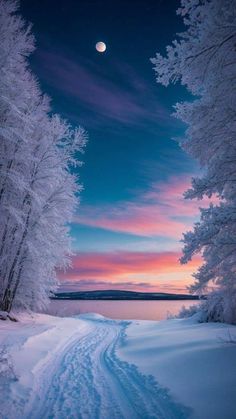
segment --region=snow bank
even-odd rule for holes
[[[236,326],[217,323],[198,323],[195,317],[190,319],[175,319],[158,322],[140,321],[132,322],[127,330],[127,335],[119,350],[119,355],[124,361],[135,363],[142,373],[154,375],[159,384],[170,389],[172,396],[179,402],[192,409],[191,418],[200,419],[236,419],[235,397],[236,393]]]

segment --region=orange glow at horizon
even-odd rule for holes
[[[138,291],[169,292],[181,293],[186,291],[186,287],[194,281],[191,277],[192,273],[196,271],[201,262],[201,257],[196,257],[186,265],[181,265],[179,261],[181,254],[180,252],[164,252],[160,253],[150,252],[131,252],[119,251],[121,252],[94,253],[81,253],[73,257],[73,266],[66,272],[60,272],[59,277],[62,285],[72,284],[82,290],[97,289],[130,289]]]

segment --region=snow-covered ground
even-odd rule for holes
[[[132,322],[127,330],[127,335],[123,345],[118,354],[123,359],[138,365],[139,370],[145,374],[152,374],[159,384],[169,389],[173,398],[190,409],[190,417],[197,419],[236,419],[236,405],[234,401],[236,396],[236,326],[217,323],[198,323],[196,318],[189,319],[175,319],[158,322],[144,321]]]
[[[114,321],[95,314],[80,316],[76,318],[59,318],[40,314],[32,316],[23,315],[18,323],[0,321],[0,417],[5,419],[20,418],[40,419],[53,418],[71,418],[102,419],[125,418],[129,419],[142,418],[176,419],[189,417],[203,419],[234,419],[236,415],[236,407],[234,401],[236,393],[236,342],[236,327],[217,324],[198,324],[195,319],[159,321]]]

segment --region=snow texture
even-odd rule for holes
[[[45,315],[23,316],[17,324],[7,321],[0,323],[1,370],[3,373],[0,381],[1,391],[0,395],[1,409],[0,418],[9,419],[72,418],[128,418],[157,418],[161,419],[196,418],[234,419],[236,411],[232,396],[236,389],[236,346],[233,338],[236,338],[236,328],[232,325],[228,335],[228,325],[198,324],[194,319],[172,320],[164,322],[111,320],[95,314],[88,314],[72,318],[58,318]]]

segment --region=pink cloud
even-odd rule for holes
[[[151,237],[161,236],[176,239],[180,239],[183,232],[191,228],[199,212],[199,206],[203,207],[209,204],[209,199],[205,199],[201,201],[192,201],[183,199],[183,192],[189,188],[191,180],[187,180],[182,177],[171,177],[168,182],[162,183],[153,183],[147,192],[142,192],[132,200],[124,202],[114,203],[111,205],[91,207],[82,205],[80,209],[80,214],[73,220],[79,224],[97,227],[113,231],[122,232],[137,235]]]
[[[99,252],[85,253],[81,253],[73,257],[73,263],[71,268],[66,272],[59,272],[59,277],[62,283],[77,284],[80,289],[97,289],[118,288],[133,289],[160,290],[162,281],[166,292],[174,288],[181,290],[182,293],[190,281],[192,272],[197,269],[200,263],[200,257],[196,258],[187,265],[182,266],[179,262],[180,252],[129,252],[119,251],[121,252],[97,253]],[[172,278],[169,283],[167,279],[168,275]],[[140,277],[145,278],[145,280],[139,281]],[[176,283],[175,276],[178,280]],[[181,279],[177,278],[181,275]],[[158,278],[162,278],[161,282]],[[163,276],[165,279],[163,283]]]
[[[127,290],[131,291],[152,292],[175,293],[187,293],[186,289],[186,285],[183,281],[179,281],[174,283],[162,283],[159,281],[158,285],[149,282],[121,281],[113,281],[91,280],[87,279],[89,280],[69,281],[65,280],[61,282],[59,290],[61,292],[65,291],[65,292],[97,290],[109,290],[107,289],[116,290]]]

